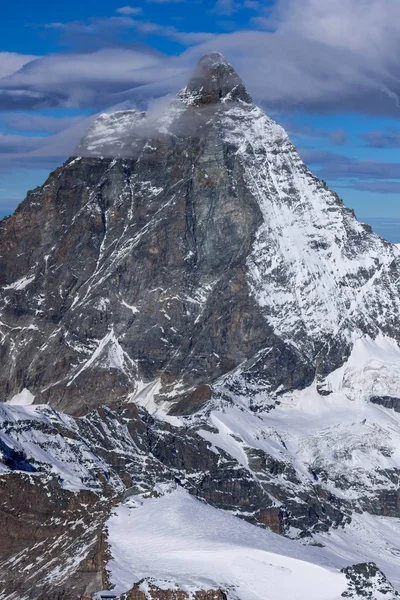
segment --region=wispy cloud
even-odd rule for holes
[[[400,39],[396,28],[400,18],[400,4],[391,0],[308,0],[278,0],[274,10],[257,0],[217,0],[213,8],[225,15],[235,15],[238,10],[251,9],[254,17],[248,30],[219,33],[206,31],[191,31],[146,19],[134,5],[122,5],[113,16],[66,23],[52,22],[45,27],[59,33],[62,41],[79,50],[39,57],[0,52],[0,111],[52,108],[89,108],[94,111],[125,101],[142,106],[150,99],[177,90],[184,85],[195,62],[203,54],[217,49],[224,53],[241,75],[254,99],[269,112],[290,113],[297,110],[322,113],[350,111],[372,115],[399,115],[400,77]],[[36,120],[22,113],[19,126],[15,116],[4,117],[12,131],[52,133],[51,145],[36,147],[28,135],[0,139],[0,151],[7,160],[23,160],[24,151],[32,165],[47,153],[49,157],[65,154],[72,150],[73,134],[68,142],[69,129],[79,126],[79,120],[62,122],[38,115]],[[316,166],[320,175],[326,179],[346,179],[355,186],[359,181],[372,186],[384,179],[400,179],[400,164],[357,160],[331,153],[318,154],[303,151],[306,160]],[[362,138],[367,145],[376,148],[400,148],[400,133],[394,129],[363,133]],[[177,56],[167,56],[144,45],[149,36],[158,36],[183,45],[183,52]],[[326,138],[338,147],[347,144],[344,130],[304,129],[295,135]],[[166,0],[146,0],[161,3]],[[130,37],[130,48],[125,42]]]
[[[139,15],[142,13],[142,9],[139,7],[134,7],[127,5],[122,7],[121,7],[116,10],[116,13],[129,16],[132,15]]]
[[[376,148],[400,148],[400,129],[390,128],[392,129],[370,131],[370,132],[360,135],[360,138],[364,140],[369,147]]]
[[[325,179],[343,179],[347,180],[356,179],[364,180],[395,179],[400,179],[400,163],[388,162],[375,160],[357,159],[329,152],[319,151],[313,151],[306,149],[299,149],[300,153],[305,162],[316,167],[318,175]]]
[[[38,58],[37,56],[33,55],[28,55],[20,54],[13,52],[0,52],[0,78],[6,76],[10,75],[18,70],[23,66],[28,63]]]
[[[263,9],[263,4],[257,0],[217,0],[212,11],[218,14],[227,15],[231,15],[239,11],[244,9],[255,10],[257,11]]]
[[[346,144],[348,139],[347,135],[343,129],[329,130],[321,128],[313,128],[309,126],[301,125],[302,126],[295,125],[289,121],[282,123],[288,133],[297,137],[311,138],[322,138],[328,140],[335,145],[342,146]]]
[[[400,195],[400,181],[372,181],[363,182],[359,181],[357,182],[353,182],[351,186],[354,190],[355,189],[362,191],[372,192],[382,194],[393,194]]]
[[[114,103],[113,95],[175,75],[182,69],[162,54],[150,51],[121,48],[106,48],[95,52],[85,53],[67,53],[47,56],[27,64],[13,75],[0,80],[0,109],[6,110],[30,108],[106,106]]]
[[[83,116],[61,117],[61,118],[50,116],[31,113],[23,113],[18,112],[14,113],[7,113],[2,119],[3,124],[12,130],[29,133],[57,133],[77,124],[81,122],[84,118]]]
[[[81,45],[92,43],[97,52],[80,53],[75,61],[74,55],[63,54],[46,57],[23,68],[21,72],[0,81],[0,109],[27,106],[88,105],[97,97],[102,104],[114,92],[126,91],[145,82],[167,80],[177,66],[180,71],[190,68],[200,55],[217,49],[226,54],[242,76],[255,99],[269,111],[283,111],[303,110],[315,112],[350,111],[373,115],[399,115],[400,65],[396,58],[400,53],[400,41],[396,25],[400,19],[400,4],[391,0],[381,0],[380,6],[373,0],[278,0],[274,10],[254,0],[219,0],[215,5],[227,14],[242,7],[256,10],[258,20],[263,19],[268,30],[250,30],[219,34],[207,31],[186,31],[174,26],[162,24],[126,13],[136,10],[132,5],[121,6],[119,14],[108,18],[94,18],[86,22],[52,23],[47,25],[73,40],[78,36]],[[133,43],[145,42],[148,36],[163,37],[187,47],[180,57],[163,57],[159,59],[159,69],[144,64],[140,73],[135,60],[125,61],[116,48],[131,30]],[[336,144],[344,144],[344,135],[337,132]],[[142,51],[150,56],[158,54],[150,50]],[[111,67],[106,51],[115,61]],[[71,63],[73,73],[69,71],[65,58]],[[58,86],[51,85],[54,78]]]

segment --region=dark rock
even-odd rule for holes
[[[374,404],[380,405],[386,408],[392,409],[397,412],[400,412],[400,398],[393,397],[387,396],[374,396],[370,398],[370,401]]]
[[[371,600],[375,600],[378,596],[380,597],[384,596],[388,600],[393,600],[400,597],[400,595],[393,587],[374,562],[362,563],[342,569],[342,570],[349,582],[347,591],[342,594],[343,597],[350,598],[366,598]]]
[[[189,595],[188,593],[178,589],[161,589],[147,580],[143,580],[137,583],[130,591],[121,595],[117,600],[187,600],[191,599],[196,600],[226,600],[227,596],[225,592],[219,589],[203,590],[199,590]],[[145,585],[145,592],[140,589],[144,583]]]

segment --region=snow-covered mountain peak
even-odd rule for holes
[[[247,91],[243,82],[234,69],[219,52],[204,55],[198,62],[186,87],[179,91],[175,98],[167,97],[154,103],[147,112],[132,110],[120,110],[110,113],[101,114],[95,121],[84,136],[73,155],[79,156],[112,157],[137,157],[146,140],[169,134],[190,136],[202,127],[205,118],[199,110],[207,108],[215,113],[221,106],[225,109],[240,102],[245,105],[252,105],[252,100]],[[207,111],[206,118],[211,115]]]

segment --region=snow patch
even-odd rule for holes
[[[18,291],[25,289],[28,285],[34,281],[35,277],[35,275],[31,275],[29,276],[25,276],[16,281],[11,284],[4,286],[3,287],[4,290],[11,289]]]
[[[175,426],[182,426],[182,421],[177,417],[173,417],[167,414],[172,406],[172,401],[157,401],[155,397],[160,393],[162,385],[160,378],[150,382],[137,381],[136,383],[137,387],[135,392],[129,395],[127,401],[129,403],[134,403],[146,409],[152,416]]]
[[[29,406],[33,404],[35,396],[26,388],[25,387],[22,391],[14,396],[9,401],[5,402],[10,405],[19,406]]]

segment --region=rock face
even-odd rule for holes
[[[113,585],[107,574],[108,551],[104,526],[112,506],[131,495],[145,496],[157,493],[157,484],[174,482],[201,500],[283,535],[324,546],[327,532],[347,530],[355,514],[367,513],[375,518],[400,517],[399,477],[400,415],[400,251],[359,222],[343,202],[307,169],[283,130],[254,105],[240,77],[217,52],[201,59],[189,83],[161,114],[125,111],[102,115],[89,130],[72,157],[24,200],[13,215],[0,222],[0,399],[8,404],[0,405],[0,477],[1,495],[0,529],[11,541],[0,546],[0,592],[7,600],[73,598]],[[147,597],[186,599],[186,592],[155,587]],[[223,591],[199,591],[196,600],[223,600]],[[347,575],[356,593],[363,587],[353,566]],[[395,552],[388,542],[381,554],[389,563]],[[127,596],[141,600],[144,591],[137,584]],[[16,500],[19,485],[27,501]]]
[[[2,598],[39,598],[43,600],[72,599],[84,593],[90,594],[108,585],[104,570],[107,555],[102,532],[103,524],[109,512],[110,502],[89,491],[70,492],[61,488],[56,481],[44,478],[39,481],[34,477],[15,473],[0,479],[0,537],[2,541],[0,556],[0,594]]]
[[[35,400],[78,415],[101,403],[113,405],[153,384],[153,396],[174,402],[183,400],[199,386],[210,385],[240,365],[241,372],[271,392],[303,388],[340,366],[347,357],[356,338],[367,333],[373,337],[380,331],[399,339],[400,265],[399,251],[362,226],[336,196],[307,170],[283,130],[253,104],[236,72],[217,54],[201,60],[191,81],[160,118],[132,111],[101,116],[76,150],[80,154],[52,173],[44,186],[29,193],[14,215],[2,221],[0,236],[1,325],[2,329],[0,390],[5,401],[25,388],[35,395]]]
[[[170,589],[164,590],[146,581],[138,582],[129,592],[120,596],[120,600],[189,600],[189,598],[194,598],[194,600],[227,600],[226,594],[221,590],[200,590],[191,595],[181,590]]]
[[[364,563],[342,569],[349,582],[348,590],[341,595],[346,598],[364,598],[374,600],[377,598],[387,598],[387,600],[394,600],[400,597],[400,595],[387,580],[385,576],[377,567],[375,563]]]

